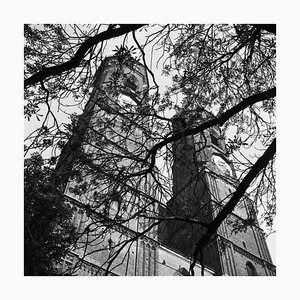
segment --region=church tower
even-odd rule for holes
[[[144,66],[132,59],[125,62],[117,56],[105,58],[95,76],[93,91],[83,113],[79,118],[72,137],[63,150],[56,171],[62,175],[66,174],[66,184],[65,198],[71,205],[74,211],[73,222],[79,235],[75,244],[58,267],[62,274],[85,276],[187,276],[190,260],[181,253],[172,250],[158,240],[156,227],[144,233],[145,229],[150,227],[152,220],[144,217],[158,214],[157,201],[147,202],[147,196],[156,197],[157,193],[153,179],[149,174],[134,177],[129,175],[140,171],[141,162],[152,146],[147,138],[147,130],[151,131],[151,120],[148,116],[148,82]],[[200,276],[202,268],[198,263],[195,267],[195,274]],[[213,276],[213,270],[205,268],[204,273],[208,276]],[[76,175],[79,169],[80,176]]]
[[[187,217],[196,219],[208,224],[215,218],[219,211],[227,202],[235,190],[238,183],[236,177],[235,170],[226,153],[224,138],[222,137],[220,128],[214,127],[207,132],[182,138],[173,144],[173,186],[174,198],[167,203],[168,210],[163,213],[168,215],[173,214],[183,218]],[[204,264],[215,271],[215,275],[232,276],[274,276],[276,272],[270,256],[263,231],[258,225],[252,201],[245,195],[232,214],[221,224],[211,242],[204,248]],[[160,240],[185,255],[192,255],[196,243],[206,230],[201,225],[177,221],[171,221],[161,228]],[[190,113],[183,112],[174,119],[173,127],[174,131],[181,129],[187,122],[204,121],[214,116],[208,112]],[[244,224],[246,220],[252,220],[251,225],[236,231],[236,225]]]
[[[144,219],[131,217],[144,200],[132,191],[136,189],[142,189],[144,193],[151,194],[151,185],[147,176],[135,182],[134,178],[128,178],[125,174],[137,172],[139,168],[140,162],[146,153],[147,141],[141,130],[136,124],[142,124],[143,129],[147,128],[149,119],[141,114],[137,115],[136,110],[147,109],[148,81],[144,67],[132,58],[123,54],[105,58],[95,75],[92,94],[82,114],[79,118],[72,137],[63,150],[56,170],[61,174],[76,174],[68,178],[65,194],[66,199],[72,206],[74,211],[73,222],[78,233],[78,239],[60,266],[60,271],[64,274],[90,276],[114,275],[129,276],[153,276],[157,273],[155,263],[156,259],[158,242],[152,239],[152,232],[139,238]]]
[[[206,230],[197,224],[175,221],[163,221],[159,228],[143,233],[151,221],[144,216],[162,216],[170,214],[183,218],[188,217],[209,223],[235,190],[237,182],[234,169],[226,154],[224,141],[219,128],[212,128],[209,133],[185,137],[173,144],[173,196],[165,208],[156,206],[159,201],[147,203],[147,195],[155,198],[157,192],[151,176],[147,174],[143,177],[130,177],[126,176],[140,171],[141,162],[152,146],[147,138],[147,130],[151,131],[151,120],[148,116],[148,82],[145,67],[134,60],[128,59],[124,64],[124,57],[113,56],[104,59],[95,77],[92,93],[83,113],[79,118],[72,137],[62,151],[56,170],[66,181],[65,200],[70,203],[74,211],[73,222],[78,233],[78,239],[58,268],[62,274],[89,276],[114,275],[123,276],[186,276],[189,270],[190,258],[196,242]],[[245,196],[241,204],[219,229],[213,240],[206,248],[204,255],[205,275],[228,275],[232,276],[249,275],[269,276],[275,273],[263,233],[257,224],[250,226],[247,231],[233,232],[233,224],[254,216],[252,201]],[[174,119],[173,126],[174,132],[189,122],[198,122],[211,116],[207,113],[195,115],[184,112]],[[202,270],[200,264],[195,265],[195,275],[200,275]]]

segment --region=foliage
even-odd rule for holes
[[[252,25],[218,25],[190,25],[182,26],[180,35],[175,44],[168,43],[171,50],[170,63],[165,64],[165,72],[173,75],[173,84],[166,93],[175,94],[182,93],[183,97],[182,105],[185,111],[199,111],[204,110],[213,111],[218,116],[241,103],[246,98],[272,89],[275,85],[276,35]],[[235,135],[227,138],[227,147],[232,159],[235,163],[236,168],[242,172],[241,179],[254,164],[249,153],[257,157],[268,147],[275,137],[276,133],[275,116],[275,101],[273,97],[269,97],[238,112],[226,121],[222,128],[225,137],[231,131],[235,131]],[[259,183],[260,188],[258,193],[256,180],[248,191],[251,195],[257,199],[257,203],[265,203],[261,206],[264,211],[263,216],[271,216],[263,209],[268,205],[268,211],[275,209],[275,199],[274,166],[272,163],[264,172]],[[269,218],[268,225],[273,225]],[[265,176],[266,172],[270,175]]]
[[[78,241],[87,255],[85,242],[93,232],[99,238],[105,239],[103,224],[110,230],[126,226],[138,217],[144,219],[143,228],[148,235],[163,222],[171,218],[206,227],[208,233],[201,239],[195,240],[196,250],[193,254],[194,261],[221,224],[246,194],[253,199],[255,213],[260,210],[262,219],[271,231],[276,210],[275,197],[275,101],[276,91],[275,80],[276,38],[272,26],[256,25],[204,25],[182,24],[149,26],[138,25],[57,25],[25,26],[25,117],[30,121],[33,115],[40,119],[39,127],[26,138],[25,156],[36,148],[40,153],[50,151],[53,156],[61,155],[56,169],[72,181],[68,191],[76,199],[84,199],[89,217]],[[173,162],[177,159],[173,145],[183,138],[194,138],[201,136],[203,143],[191,153],[192,168],[200,170],[195,158],[207,144],[207,137],[216,125],[220,127],[226,140],[227,154],[237,170],[236,189],[230,196],[229,203],[218,215],[216,223],[207,224],[189,215],[182,216],[173,211],[168,218],[155,214],[158,206],[170,210],[166,203],[180,198],[180,192],[174,192],[172,177]],[[107,54],[106,47],[111,42],[119,45],[111,51],[119,65],[104,86],[91,89],[97,69]],[[136,61],[143,65],[148,75],[149,87],[144,91],[137,92],[136,82],[123,71],[124,67],[131,69]],[[238,232],[253,224],[252,218],[237,222],[234,230]],[[172,80],[172,84],[164,90],[159,72]],[[115,248],[114,260],[125,246],[120,242]],[[211,112],[208,119],[201,118],[203,111]],[[83,107],[90,98],[88,109],[83,112]],[[178,121],[181,125],[175,130],[173,121]],[[119,35],[121,42],[112,40]],[[133,97],[133,90],[139,96]],[[71,64],[76,59],[76,66]],[[154,65],[160,67],[156,71]],[[132,243],[134,238],[126,243]]]
[[[24,181],[24,238],[25,246],[24,275],[56,275],[55,263],[58,263],[61,258],[66,254],[67,250],[74,238],[74,229],[71,223],[72,212],[69,206],[62,201],[63,197],[63,193],[59,188],[53,177],[53,164],[47,165],[39,154],[35,153],[29,158],[25,160]]]

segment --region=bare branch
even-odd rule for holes
[[[276,34],[276,24],[249,24],[259,29],[264,30],[265,30],[271,33]]]
[[[80,47],[72,59],[60,65],[54,66],[48,68],[46,67],[39,72],[24,80],[24,87],[36,84],[37,82],[42,81],[51,76],[59,75],[59,74],[77,67],[80,63],[82,59],[88,51],[91,48],[95,45],[101,42],[127,33],[138,29],[144,26],[146,24],[137,24],[133,25],[127,24],[126,25],[122,25],[118,28],[113,30],[110,28],[106,31],[87,39]]]
[[[151,156],[150,169],[155,163],[155,158],[157,151],[169,143],[173,142],[183,137],[196,134],[205,130],[213,126],[217,125],[221,126],[234,115],[248,107],[256,103],[276,96],[276,86],[264,92],[253,95],[247,98],[246,99],[222,114],[222,115],[214,119],[208,121],[200,125],[193,128],[188,128],[173,135],[165,139],[161,142],[155,145],[149,152],[144,161],[144,164]]]
[[[246,192],[247,188],[249,187],[251,183],[263,169],[267,167],[268,163],[272,160],[275,154],[276,150],[276,140],[275,138],[271,144],[265,152],[256,162],[242,181],[239,185],[232,197],[224,207],[218,214],[210,225],[208,231],[204,235],[197,243],[193,256],[193,261],[190,267],[191,272],[193,275],[193,269],[196,264],[198,255],[201,250],[206,245],[207,245],[212,237],[216,232],[218,228],[221,224],[233,211],[235,207],[240,200]]]

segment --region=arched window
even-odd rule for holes
[[[255,268],[251,262],[247,262],[246,264],[247,274],[249,276],[257,276],[257,274]]]
[[[183,267],[179,268],[175,273],[174,276],[189,276],[189,272],[184,268]]]
[[[137,91],[138,87],[138,82],[136,77],[132,75],[129,75],[126,79],[124,83],[124,86],[134,92]]]

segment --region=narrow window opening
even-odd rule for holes
[[[246,244],[243,240],[242,242],[244,249],[247,249]]]
[[[253,267],[252,263],[248,262],[246,263],[247,275],[250,276],[257,276],[256,270],[254,266]]]
[[[213,135],[211,135],[211,140],[212,144],[216,145],[216,146],[220,147],[219,142],[217,138],[218,137],[216,137]]]
[[[108,239],[108,244],[107,248],[110,252],[112,255],[114,251],[113,252],[115,245],[115,244],[111,238]]]

